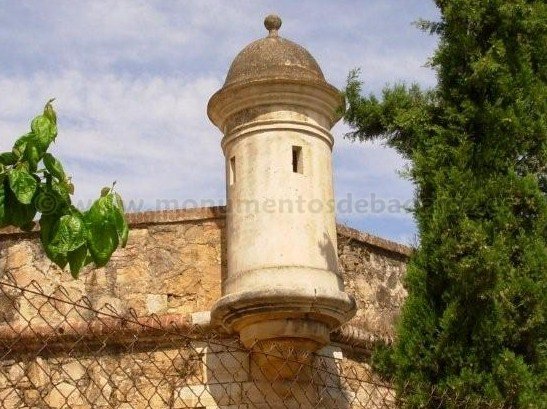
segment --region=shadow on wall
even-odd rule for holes
[[[333,243],[333,241],[329,235],[325,232],[323,233],[323,237],[322,241],[318,243],[320,250],[321,254],[325,260],[327,265],[327,269],[334,272],[338,273],[337,250]]]
[[[221,250],[221,257],[220,261],[221,269],[221,296],[225,295],[225,284],[228,278],[227,255],[227,229],[224,223],[217,223],[221,233],[221,240],[220,244]]]

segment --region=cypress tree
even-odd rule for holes
[[[439,46],[430,62],[437,74],[438,86],[429,90],[401,84],[385,88],[381,97],[361,95],[362,85],[355,71],[350,74],[346,90],[347,108],[344,119],[353,128],[348,137],[358,140],[381,139],[411,161],[408,177],[417,185],[413,211],[421,241],[409,262],[405,283],[408,293],[397,327],[397,339],[390,351],[378,351],[374,358],[377,368],[391,374],[403,397],[410,406],[453,407],[464,397],[468,407],[480,407],[485,400],[497,405],[522,408],[547,407],[547,329],[545,320],[547,300],[547,3],[543,0],[436,0],[442,18],[437,22],[421,21],[417,23],[422,29],[439,36]]]

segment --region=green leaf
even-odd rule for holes
[[[43,214],[51,214],[66,213],[65,209],[67,209],[70,204],[70,198],[62,188],[55,182],[48,182],[39,185],[38,192],[35,197],[34,203],[38,211]]]
[[[90,252],[94,262],[98,268],[107,264],[111,257],[111,256],[118,246],[119,243],[118,234],[115,227],[108,221],[104,223],[87,224],[88,234],[88,243]]]
[[[35,193],[37,188],[37,181],[25,168],[21,167],[22,168],[11,169],[8,174],[10,187],[13,192],[18,200],[23,204],[30,204]]]
[[[115,205],[123,212],[121,213],[125,213],[125,209],[123,201],[121,197],[118,193],[113,193],[113,197]]]
[[[31,123],[31,129],[34,135],[34,140],[39,142],[41,148],[45,151],[54,140],[57,134],[57,128],[55,124],[47,117],[43,115],[35,117]]]
[[[125,247],[128,239],[129,229],[125,216],[123,202],[120,196],[116,193],[110,192],[98,199],[94,203],[87,213],[86,220],[94,224],[108,223],[114,227],[115,229],[122,247]]]
[[[94,224],[101,224],[107,221],[109,217],[109,210],[111,206],[110,200],[105,196],[98,199],[93,203],[91,207],[86,213],[85,217],[87,222]]]
[[[24,153],[23,154],[23,159],[28,162],[28,164],[31,170],[35,171],[47,148],[43,148],[37,140],[33,139],[29,139],[26,144]]]
[[[6,209],[5,204],[6,206],[6,200],[5,187],[4,183],[0,183],[0,228],[5,226],[9,223],[7,223],[6,214]]]
[[[0,164],[7,166],[9,166],[13,165],[17,162],[17,158],[15,154],[12,152],[5,152],[0,154]]]
[[[44,247],[48,246],[51,240],[53,228],[54,228],[60,216],[58,215],[42,215],[39,221],[40,229],[40,236],[42,243]]]
[[[31,133],[27,133],[19,138],[20,139],[17,139],[12,150],[12,152],[17,158],[21,158],[26,150],[26,146],[29,140],[30,140],[35,136]]]
[[[30,224],[34,218],[36,214],[36,210],[33,205],[28,205],[22,204],[17,201],[13,201],[9,200],[7,203],[7,212],[9,223],[17,227],[24,228]],[[8,195],[8,197],[16,199],[12,195]]]
[[[53,181],[52,184],[53,189],[62,197],[69,203],[71,202],[70,197],[70,196],[73,192],[73,185],[67,181],[63,180],[58,182]]]
[[[63,215],[59,220],[54,228],[50,243],[49,244],[49,248],[58,253],[63,253],[65,254],[78,248],[84,244],[86,240],[86,228],[84,222],[81,217],[74,215]]]
[[[55,99],[56,98],[52,98],[45,104],[43,115],[47,118],[53,123],[56,124],[57,122],[57,116],[55,111],[53,108],[52,103]]]
[[[59,160],[57,160],[54,156],[49,153],[45,153],[43,160],[44,164],[46,168],[51,174],[54,177],[63,182],[66,178],[66,175],[64,171],[63,167]]]
[[[53,233],[54,228],[58,221],[60,217],[58,214],[52,214],[44,215],[44,213],[41,217],[39,222],[40,226],[40,238],[45,251],[48,258],[56,264],[62,269],[66,266],[67,262],[66,254],[60,253],[49,247]]]
[[[49,245],[53,236],[53,230],[58,221],[61,216],[58,214],[43,214],[39,221],[40,227],[40,239],[45,248]]]
[[[67,254],[67,258],[70,268],[71,274],[74,278],[78,278],[80,272],[83,267],[91,261],[88,257],[88,248],[85,244]]]
[[[109,200],[110,209],[109,210],[109,216],[116,227],[121,243],[121,248],[125,247],[128,239],[129,231],[129,227],[125,215],[123,202],[119,194],[115,193],[112,193],[106,196]]]
[[[71,205],[70,190],[69,192],[70,186],[65,181],[59,182],[55,181],[51,181],[48,185],[50,189],[46,191],[53,196],[58,206],[61,208]]]
[[[112,212],[114,209],[112,199],[107,196],[103,196],[95,201],[91,207],[84,216],[88,230],[88,242],[91,255],[96,265],[100,267],[106,264],[117,247],[119,243],[119,236]]]
[[[119,236],[120,234],[121,247],[124,248],[126,247],[129,236],[129,227],[124,215],[120,213],[120,216],[119,216],[121,220],[117,226]],[[118,226],[121,225],[121,228],[119,227]]]
[[[24,204],[20,202],[12,191],[8,186],[9,182],[5,181],[4,185],[5,199],[5,217],[6,223],[19,227],[29,226],[36,214],[36,208],[31,204]]]

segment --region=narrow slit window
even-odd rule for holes
[[[235,156],[234,156],[230,158],[230,167],[229,171],[230,185],[231,185],[235,184],[236,180],[236,160]]]
[[[303,174],[303,162],[302,147],[300,146],[293,146],[292,149],[292,169],[294,173],[298,173]]]

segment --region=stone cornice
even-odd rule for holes
[[[329,120],[328,128],[330,129],[340,118],[339,110],[344,101],[342,94],[334,87],[324,82],[280,79],[266,79],[243,84],[233,84],[216,92],[211,98],[208,105],[208,115],[211,121],[225,134],[227,130],[225,126],[229,118],[239,112],[263,106],[280,105],[299,107],[319,113]]]
[[[412,254],[413,250],[412,248],[392,241],[357,230],[341,224],[337,224],[337,232],[342,236],[386,251],[408,257]]]
[[[170,210],[154,211],[150,211],[131,213],[126,214],[127,219],[130,227],[138,227],[150,225],[172,224],[196,221],[201,221],[213,219],[225,219],[225,206],[217,206],[215,207],[206,207]],[[20,235],[28,235],[40,231],[38,223],[29,233],[16,228],[8,227],[0,229],[0,240],[3,236]]]

